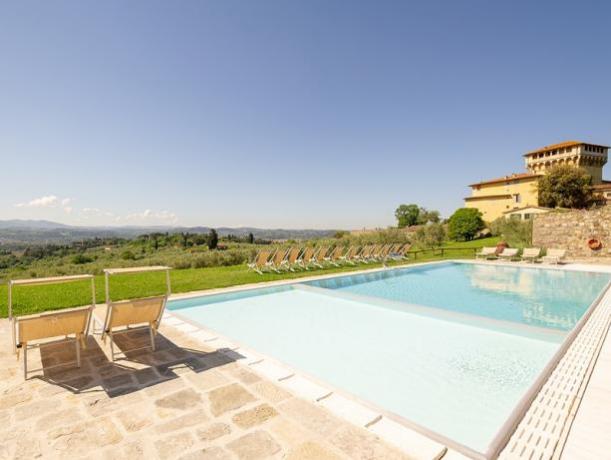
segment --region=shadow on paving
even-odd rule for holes
[[[123,395],[173,379],[186,372],[198,373],[234,362],[244,357],[234,351],[225,349],[208,352],[180,347],[160,333],[156,336],[156,351],[149,348],[128,351],[137,348],[147,347],[150,343],[148,328],[130,330],[126,333],[115,336],[114,344],[124,356],[118,357],[114,362],[109,359],[110,351],[105,352],[94,336],[88,335],[86,348],[81,350],[81,368],[71,364],[51,369],[45,367],[76,361],[73,342],[50,343],[43,345],[40,349],[42,368],[38,373],[32,372],[30,379],[38,378],[50,384],[56,385],[77,394],[104,391],[110,398]],[[107,337],[105,347],[109,347]]]

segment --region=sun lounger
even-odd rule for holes
[[[282,263],[282,267],[287,270],[291,271],[295,271],[295,268],[299,266],[298,261],[300,255],[302,251],[300,248],[291,248],[288,252],[285,259]]]
[[[268,262],[270,258],[271,252],[266,250],[261,250],[263,251],[259,251],[252,262],[248,264],[248,269],[256,272],[263,275],[263,271],[268,267]]]
[[[314,248],[306,247],[302,252],[300,256],[296,261],[296,265],[303,269],[308,270],[316,264],[314,258],[315,252]]]
[[[353,246],[348,249],[348,250],[344,255],[340,257],[340,260],[345,263],[352,265],[356,265],[356,262],[359,249],[357,246]]]
[[[411,244],[407,243],[405,244],[400,244],[395,246],[391,251],[389,255],[389,258],[391,258],[395,260],[407,259],[408,258],[407,253],[411,248]]]
[[[383,246],[381,250],[378,254],[377,256],[378,260],[385,262],[389,257],[392,247],[391,243]]]
[[[539,259],[541,251],[541,249],[539,248],[525,248],[523,251],[521,258],[523,261],[527,261],[534,262]]]
[[[334,266],[339,267],[341,263],[339,263],[342,259],[344,253],[344,249],[342,246],[338,246],[333,249],[325,259],[325,261]]]
[[[111,361],[115,361],[114,342],[114,336],[132,331],[134,327],[148,327],[149,333],[151,350],[155,351],[155,338],[162,319],[168,297],[171,291],[169,271],[170,267],[158,266],[151,267],[139,267],[120,269],[105,269],[105,283],[106,305],[97,306],[93,312],[94,325],[100,326],[103,342],[108,336],[110,340]],[[120,274],[131,274],[154,271],[166,271],[166,295],[156,296],[113,302],[110,297],[110,276]],[[149,346],[131,348],[122,352],[141,350]]]
[[[285,260],[288,254],[288,250],[284,249],[277,249],[270,259],[267,264],[271,269],[277,273],[280,273],[281,270],[285,268],[286,264]]]
[[[483,247],[480,252],[476,253],[476,258],[491,259],[497,258],[496,257],[496,247]]]
[[[316,252],[313,258],[313,262],[316,267],[320,268],[324,268],[324,264],[326,263],[327,259],[327,254],[329,250],[329,246],[326,246],[319,248]]]
[[[512,261],[511,260],[517,257],[518,253],[518,249],[516,248],[506,248],[498,255],[500,259],[508,260]]]
[[[8,313],[12,328],[12,345],[14,351],[19,359],[19,352],[23,350],[24,379],[27,379],[28,373],[27,350],[31,348],[45,345],[36,341],[60,337],[64,340],[74,335],[75,344],[76,360],[70,363],[63,363],[51,366],[46,366],[44,370],[71,364],[81,365],[80,355],[81,347],[86,345],[85,339],[87,335],[92,309],[95,304],[95,292],[94,277],[90,275],[77,275],[72,276],[18,280],[11,280],[8,284]],[[91,290],[92,302],[90,306],[67,309],[23,316],[13,316],[13,290],[15,286],[53,284],[80,281],[91,280]]]
[[[558,264],[564,260],[566,256],[566,249],[548,249],[546,255],[542,259],[543,262],[546,263]]]
[[[372,262],[377,262],[380,260],[381,256],[384,246],[380,245],[374,245],[369,255],[368,260]]]
[[[373,245],[368,245],[364,247],[363,247],[361,251],[357,254],[356,259],[359,262],[365,263],[369,263],[370,261],[371,254],[374,247]]]

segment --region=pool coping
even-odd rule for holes
[[[503,452],[534,401],[590,318],[607,294],[611,294],[611,280],[591,304],[573,329],[569,331],[566,338],[559,344],[559,348],[514,408],[491,442],[486,452],[482,453],[420,425],[406,418],[381,408],[372,403],[310,375],[279,360],[245,346],[236,341],[186,318],[175,310],[166,312],[169,318],[174,317],[182,323],[191,326],[180,330],[209,346],[221,345],[218,351],[228,353],[235,357],[236,350],[246,354],[247,365],[265,377],[281,384],[295,377],[304,379],[312,385],[324,389],[327,393],[311,401],[317,405],[334,395],[356,404],[363,409],[379,415],[362,426],[410,454],[420,458],[421,451],[416,452],[404,441],[408,439],[419,446],[417,450],[425,449],[430,451],[431,446],[439,447],[437,454],[426,458],[442,458],[449,452],[455,455],[481,460],[496,458]],[[569,265],[556,265],[495,261],[449,260],[433,261],[376,268],[266,282],[172,295],[169,300],[174,301],[261,289],[279,286],[300,284],[311,281],[393,270],[453,263],[458,263],[575,271],[585,271],[599,273],[609,273],[596,265],[574,268]],[[359,425],[354,419],[358,409],[347,410],[340,403],[340,407],[327,407],[332,412],[354,424]],[[382,422],[393,424],[383,432],[377,433],[371,428]],[[207,339],[193,335],[198,332],[204,334]],[[256,366],[263,363],[264,367],[258,370]],[[247,356],[259,357],[253,361]],[[587,375],[582,378],[587,381]]]

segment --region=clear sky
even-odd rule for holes
[[[390,225],[397,204],[414,202],[449,215],[470,192],[466,184],[523,170],[522,154],[529,149],[569,139],[611,144],[611,2],[477,1],[386,1],[350,2],[342,0],[300,1],[76,1],[2,2],[0,14],[0,218],[50,219],[73,224],[161,224],[303,228],[354,228]]]

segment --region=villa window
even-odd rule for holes
[[[521,203],[521,195],[519,194],[515,194],[514,197],[514,202],[517,203]]]
[[[532,214],[528,213],[525,213],[523,217],[524,217],[524,220],[530,220],[532,218]]]

